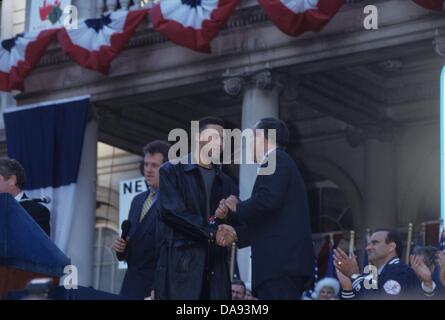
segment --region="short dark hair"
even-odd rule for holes
[[[396,253],[399,258],[402,257],[403,253],[403,244],[402,239],[399,232],[397,230],[391,229],[386,229],[382,228],[384,229],[378,229],[374,231],[374,233],[379,232],[387,232],[387,235],[385,240],[386,244],[393,242],[396,244]]]
[[[218,125],[224,128],[225,127],[225,123],[223,119],[217,117],[209,116],[207,117],[201,118],[199,121],[199,131],[200,133],[204,130],[210,125]]]
[[[23,190],[25,186],[25,171],[21,164],[16,160],[14,159],[4,158],[0,158],[0,175],[4,177],[4,178],[8,180],[9,179],[13,176],[16,176],[16,185],[19,189]]]
[[[241,280],[233,280],[232,283],[232,285],[239,285],[243,287],[246,294],[247,290],[247,289],[244,282]]]
[[[274,118],[262,118],[256,126],[256,129],[263,129],[264,131],[265,138],[268,139],[268,130],[276,130],[276,140],[277,146],[281,148],[285,148],[288,146],[290,138],[290,133],[288,128],[284,121]]]
[[[143,149],[143,153],[145,157],[148,154],[152,155],[158,153],[162,154],[163,158],[163,162],[166,162],[168,159],[168,155],[170,147],[170,145],[168,142],[160,140],[155,140],[155,141],[148,143]]]

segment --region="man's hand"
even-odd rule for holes
[[[226,219],[229,213],[229,209],[225,203],[226,200],[224,199],[222,199],[219,204],[219,207],[216,209],[215,216],[218,220],[219,219],[223,220]]]
[[[228,225],[219,225],[218,230],[216,234],[216,241],[218,245],[222,247],[226,247],[230,246],[237,240],[237,236],[236,232],[234,228]]]
[[[439,251],[437,254],[437,261],[440,268],[440,280],[443,286],[445,286],[445,255],[443,252]]]
[[[348,291],[352,290],[352,282],[350,278],[345,275],[337,268],[336,269],[336,273],[342,289],[346,291]]]
[[[334,262],[335,268],[336,268],[343,274],[349,278],[354,274],[360,274],[360,273],[357,261],[355,257],[354,258],[350,258],[342,249],[338,248],[334,250]]]
[[[417,276],[427,287],[431,288],[433,287],[432,280],[432,273],[431,271],[426,265],[420,256],[411,255],[410,257],[411,267],[415,272]]]
[[[237,197],[233,195],[232,195],[226,199],[224,203],[226,203],[225,204],[231,212],[236,212],[236,207],[239,201]]]
[[[113,248],[116,252],[120,253],[124,253],[125,250],[128,242],[128,238],[125,240],[121,238],[117,238],[115,242],[114,243]]]

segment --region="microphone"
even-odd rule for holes
[[[130,230],[131,226],[131,222],[128,220],[124,220],[121,225],[122,235],[121,233],[121,238],[125,240],[126,242],[126,240],[129,235]]]
[[[121,238],[124,239],[126,242],[126,240],[129,235],[130,230],[131,226],[131,222],[128,220],[124,220],[121,225],[121,231],[122,229]],[[124,261],[125,259],[125,254],[123,253],[116,252],[116,256],[119,261]]]
[[[24,199],[20,201],[20,203],[27,202],[41,203],[46,204],[50,204],[52,200],[51,199],[50,197],[44,197],[40,198],[36,198]]]

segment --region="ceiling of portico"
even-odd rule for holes
[[[439,96],[438,78],[445,60],[435,53],[430,42],[421,42],[405,46],[382,49],[365,55],[358,55],[294,66],[276,71],[285,75],[286,82],[280,112],[282,119],[297,124],[302,137],[333,132],[340,132],[349,126],[367,129],[389,126],[405,119],[396,112],[414,103],[425,104],[434,110],[424,110],[433,118],[437,107],[430,101],[437,101]],[[222,117],[238,128],[241,123],[242,96],[232,97],[225,93],[222,83],[222,78],[218,78],[189,86],[179,87],[154,93],[129,96],[96,102],[95,104],[100,123],[100,140],[134,153],[140,153],[141,147],[149,141],[156,139],[166,139],[169,131],[175,128],[190,128],[190,121],[209,115]]]

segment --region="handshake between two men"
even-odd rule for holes
[[[237,239],[237,234],[235,230],[232,226],[225,224],[220,224],[218,228],[216,235],[216,241],[217,245],[224,247],[228,247],[232,245]],[[220,220],[224,220],[231,214],[236,213],[236,207],[239,201],[236,196],[232,195],[226,199],[221,199],[219,206],[216,210],[215,217]]]

